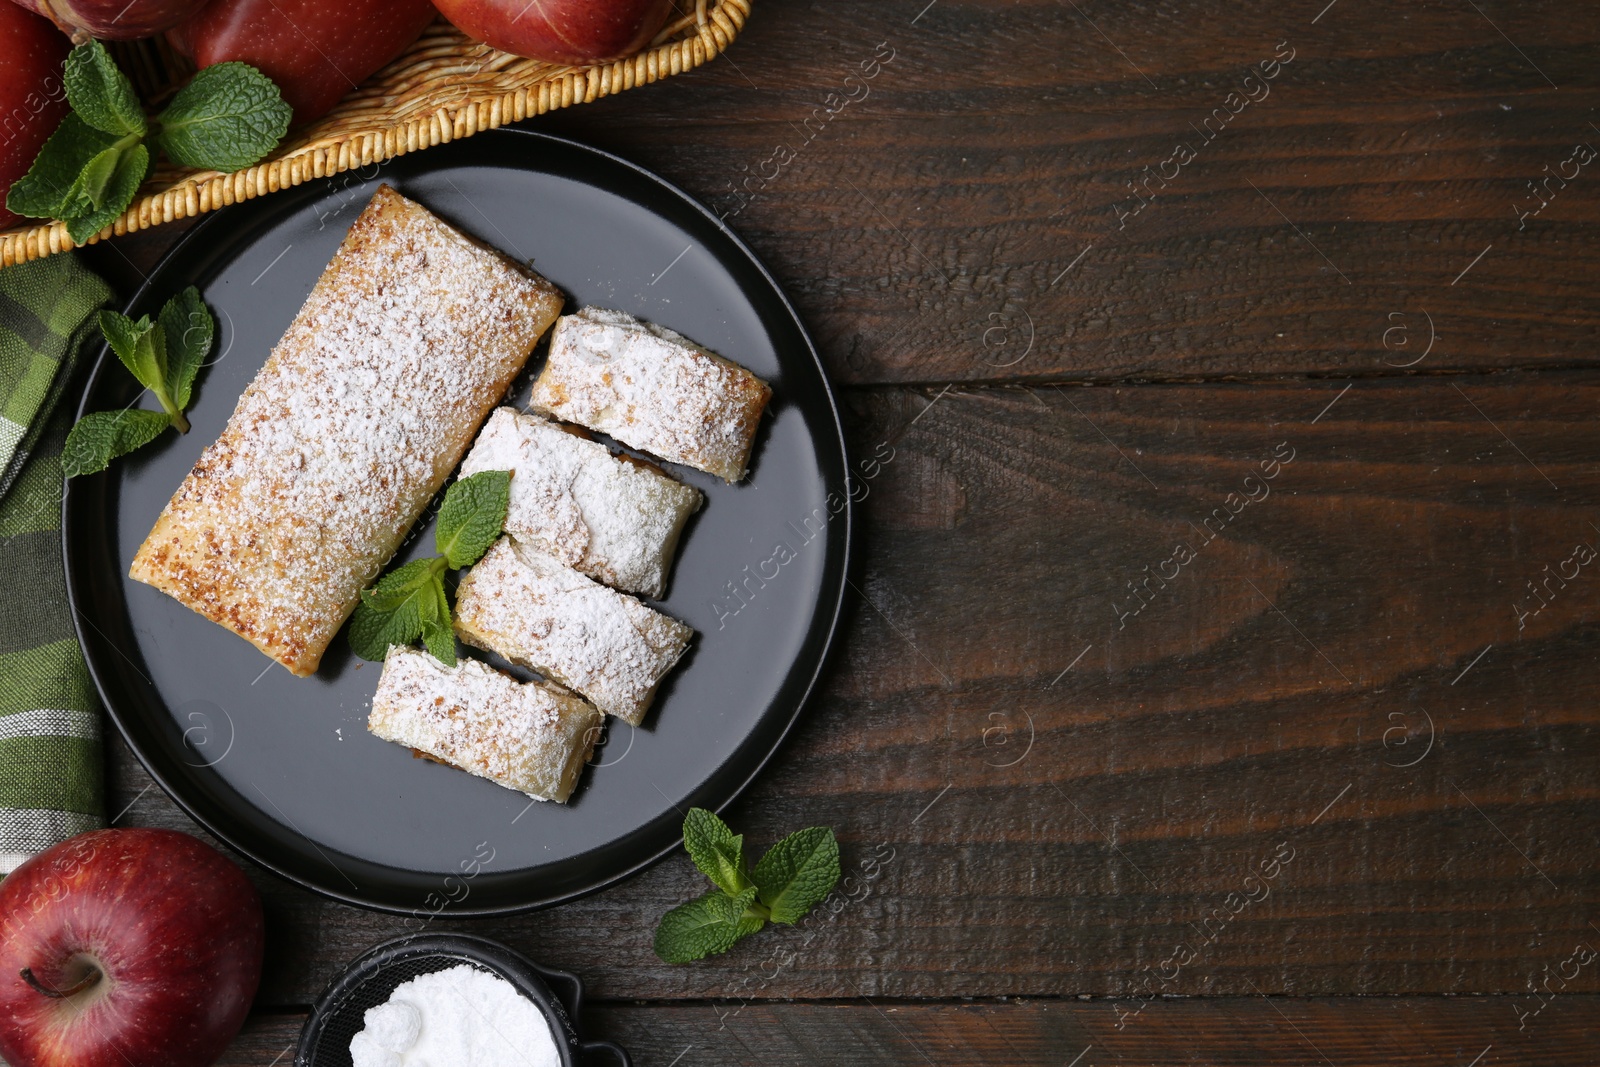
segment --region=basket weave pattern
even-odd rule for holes
[[[754,0],[680,0],[682,12],[649,47],[630,57],[607,64],[575,68],[515,57],[471,40],[439,19],[407,51],[356,89],[329,114],[291,135],[260,163],[231,174],[182,168],[162,162],[126,213],[88,242],[140,230],[450,141],[556,109],[591,101],[699,67],[727,48],[743,28]],[[0,268],[74,248],[63,223],[45,222],[0,233]],[[159,96],[183,74],[179,57],[149,41],[146,48],[122,64],[148,100]]]

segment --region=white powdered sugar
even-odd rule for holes
[[[384,186],[358,221],[295,319],[239,402],[222,436],[207,449],[173,498],[135,561],[133,573],[258,644],[297,673],[310,673],[334,633],[461,456],[478,424],[502,395],[561,303],[550,285],[473,242]]]
[[[403,1000],[392,1000],[367,1010],[364,1015],[364,1033],[368,1043],[380,1049],[396,1054],[409,1050],[416,1042],[420,1034],[422,1020],[420,1011],[413,1005]]]
[[[694,631],[685,624],[652,609],[636,599],[602,586],[553,558],[502,538],[467,574],[458,588],[455,616],[456,631],[464,641],[536,671],[588,698],[599,709],[636,725],[642,720],[661,680],[683,654]]]
[[[639,462],[612,455],[602,444],[575,435],[547,419],[502,407],[493,413],[460,468],[462,478],[484,470],[511,470],[509,510],[505,528],[515,538],[610,586],[659,598],[683,525],[702,502],[699,491]]]
[[[388,653],[369,717],[369,730],[380,738],[406,745],[469,772],[542,800],[568,800],[604,722],[596,708],[558,687],[538,682],[522,683],[474,660],[461,660],[451,669],[428,653],[393,645]]]
[[[689,465],[734,482],[744,477],[754,434],[771,392],[767,384],[743,367],[714,354],[677,333],[619,311],[587,308],[558,320],[552,335],[548,361],[535,384],[530,402],[533,410],[604,432],[629,445],[673,462]]]
[[[561,1062],[552,1026],[538,1005],[501,977],[467,963],[416,977],[397,986],[386,1002],[365,1012],[363,1030],[356,1034],[349,1046],[353,1067],[559,1067]]]

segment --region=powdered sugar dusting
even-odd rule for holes
[[[600,443],[579,437],[544,418],[501,407],[493,413],[460,468],[463,477],[485,470],[512,470],[506,531],[520,541],[614,587],[659,598],[683,524],[701,504],[700,492],[644,465],[614,456]]]
[[[598,711],[587,703],[555,687],[536,682],[523,684],[474,660],[460,660],[455,668],[448,668],[429,654],[394,645],[389,651],[369,718],[369,729],[379,737],[418,749],[474,774],[542,800],[564,801],[570,796],[604,721]]]
[[[457,591],[454,626],[462,639],[540,673],[582,694],[603,711],[637,725],[645,714],[659,684],[685,651],[694,630],[628,596],[602,586],[552,558],[503,538],[466,574]]]
[[[754,434],[771,392],[767,384],[743,367],[713,354],[677,333],[617,311],[587,307],[576,314],[560,318],[552,335],[549,358],[534,387],[530,403],[533,410],[592,428],[666,460],[683,463],[735,482],[744,477]]]
[[[313,672],[327,644],[463,453],[478,423],[501,396],[560,307],[561,297],[547,282],[481,247],[385,185],[360,217],[296,318],[240,400],[221,438],[207,449],[172,499],[134,562],[131,573],[256,643],[299,675]]]

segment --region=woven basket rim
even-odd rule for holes
[[[199,214],[316,179],[328,177],[572,105],[586,103],[697,68],[728,49],[748,18],[754,0],[680,0],[679,17],[649,46],[621,60],[583,67],[557,66],[510,55],[473,42],[440,18],[401,56],[374,75],[324,117],[288,139],[260,163],[231,174],[163,167],[155,174],[123,215],[84,243],[88,244]],[[25,224],[0,233],[0,268],[76,248],[63,223],[52,220]],[[426,76],[447,67],[445,77]],[[393,90],[393,99],[373,97]],[[458,68],[474,67],[464,76]]]

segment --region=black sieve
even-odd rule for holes
[[[581,1041],[572,1021],[579,1016],[583,991],[581,980],[570,973],[543,968],[508,947],[483,938],[459,934],[414,934],[383,943],[357,958],[319,997],[303,1027],[294,1067],[352,1067],[349,1043],[364,1026],[364,1012],[386,1001],[400,984],[423,975],[466,963],[507,980],[541,1009],[551,1026],[563,1067],[582,1067],[601,1062],[632,1067],[627,1051],[608,1041]]]

